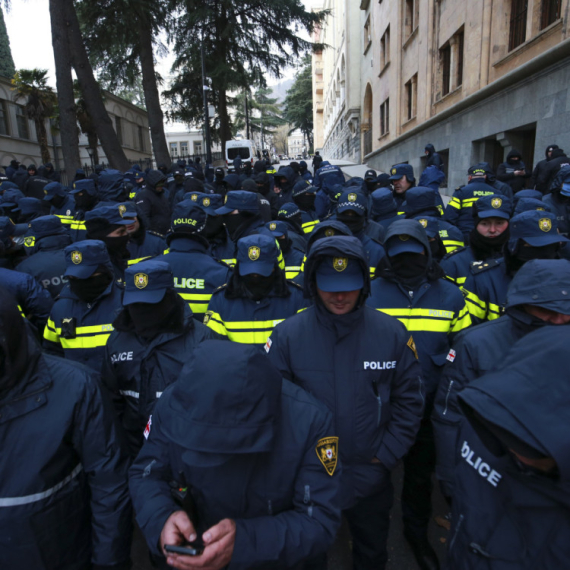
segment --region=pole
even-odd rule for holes
[[[206,83],[205,56],[204,41],[204,33],[202,33],[201,52],[202,75],[203,91],[204,120],[204,124],[206,151],[206,162],[211,164],[212,160],[211,145],[209,116],[207,92],[210,88]]]
[[[249,141],[250,137],[250,125],[249,121],[248,100],[247,93],[246,91],[245,98],[245,110],[246,130],[246,137]]]

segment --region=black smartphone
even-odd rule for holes
[[[176,545],[165,545],[164,548],[166,552],[174,553],[182,555],[193,556],[198,556],[202,554],[205,546],[199,544],[193,543],[188,543],[182,546]]]

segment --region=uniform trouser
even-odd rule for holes
[[[352,536],[352,544],[353,570],[384,570],[388,557],[387,546],[390,518],[390,512],[393,502],[393,487],[389,475],[382,491],[361,499],[352,507],[343,511],[343,515],[346,519]],[[305,563],[304,570],[327,570],[326,554]]]
[[[432,512],[432,493],[433,489],[432,476],[435,470],[436,457],[433,430],[430,417],[433,406],[428,403],[422,419],[416,440],[404,458],[404,469],[403,490],[401,498],[404,528],[407,533],[420,539],[427,538],[427,531]]]

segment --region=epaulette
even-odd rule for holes
[[[147,230],[147,233],[154,235],[163,239],[165,238],[164,234],[162,234],[156,231],[152,230]]]
[[[495,268],[501,265],[501,259],[490,259],[485,261],[473,261],[470,266],[471,273],[474,275],[480,274],[484,272]]]
[[[227,287],[227,283],[224,284],[218,287],[214,290],[212,294],[214,294],[226,288]]]
[[[303,287],[297,283],[292,280],[287,279],[286,282],[287,280],[288,285],[291,285],[301,290],[303,290]]]
[[[219,264],[231,270],[233,270],[233,267],[227,263],[223,261],[216,258],[211,258]]]
[[[461,246],[463,247],[458,247],[458,248],[448,253],[442,258],[443,260],[448,259],[453,256],[462,251],[466,250],[468,248],[465,246]]]

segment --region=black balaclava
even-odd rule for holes
[[[211,240],[218,238],[225,238],[226,234],[223,220],[222,216],[212,216],[208,215],[205,226],[201,233],[206,239]]]
[[[97,202],[97,195],[92,195],[85,191],[75,194],[75,202],[77,210],[84,211],[90,211],[94,207]]]
[[[34,357],[30,350],[30,342],[27,333],[24,319],[18,310],[16,300],[5,289],[0,289],[0,400],[20,382],[25,379],[27,371],[32,369],[40,353],[39,349]]]
[[[314,210],[314,206],[316,197],[316,194],[307,192],[304,193],[292,198],[293,200],[298,207],[302,210],[306,212]]]
[[[279,245],[282,252],[284,254],[288,253],[290,250],[292,245],[292,241],[291,238],[283,236],[284,237],[278,238]]]
[[[236,214],[227,214],[223,216],[223,221],[228,231],[231,240],[236,241],[240,235],[242,228],[248,225],[251,221],[255,214],[248,212],[239,212]]]
[[[127,309],[137,335],[147,340],[151,339],[163,332],[174,332],[181,330],[183,321],[183,302],[180,296],[172,290],[168,290],[161,301],[153,304],[149,303],[135,303],[128,305]]]
[[[268,295],[271,291],[274,285],[276,272],[275,271],[267,277],[256,274],[251,274],[244,276],[239,276],[243,283],[252,300],[259,301]]]
[[[99,266],[95,273],[100,273],[99,275],[95,275],[85,279],[69,278],[69,284],[70,290],[81,300],[86,303],[91,303],[97,299],[107,288],[114,278],[110,270],[105,266]]]
[[[54,206],[54,207],[59,208],[64,204],[66,197],[67,196],[55,195],[48,201]]]
[[[337,213],[337,219],[348,227],[354,235],[358,234],[364,229],[365,221],[365,217],[357,214],[357,216],[351,215],[347,212]]]
[[[3,215],[7,216],[14,224],[18,223],[20,211],[17,205],[13,205],[15,206],[4,206],[2,207]]]
[[[520,239],[519,242],[514,252],[512,254],[506,247],[504,256],[508,273],[513,274],[517,272],[526,262],[535,259],[559,259],[559,254],[560,244],[556,243],[538,247],[526,247]]]
[[[502,233],[495,237],[486,237],[480,234],[475,226],[470,233],[469,244],[473,251],[474,255],[477,260],[483,260],[500,253],[503,249],[504,244],[509,240],[510,234],[510,229],[508,228]]]
[[[130,237],[128,234],[123,236],[115,237],[108,237],[108,234],[123,226],[115,224],[110,224],[94,229],[88,229],[87,234],[88,239],[100,240],[104,242],[112,260],[121,259],[127,259],[131,256],[127,247]]]
[[[429,260],[428,256],[420,253],[405,252],[389,258],[390,264],[398,282],[409,289],[413,289],[420,285],[426,277],[427,273]]]
[[[378,185],[377,181],[374,179],[370,180],[366,180],[365,183],[367,190],[368,194],[370,194],[375,190],[377,189]]]
[[[431,250],[432,258],[436,260],[440,260],[446,255],[447,251],[439,235],[436,235],[435,238],[429,240],[430,250]]]

